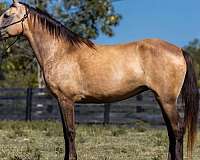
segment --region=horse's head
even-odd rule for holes
[[[22,34],[23,34],[25,25],[25,21],[28,16],[28,12],[25,6],[17,1],[18,0],[13,0],[13,4],[0,16],[0,40],[6,39],[10,37],[16,36]]]

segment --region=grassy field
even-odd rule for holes
[[[166,160],[167,158],[168,143],[167,134],[165,129],[156,129],[150,128],[144,124],[138,123],[137,127],[133,128],[125,126],[116,126],[86,125],[77,125],[77,137],[76,141],[77,145],[77,149],[79,160]],[[0,160],[63,160],[64,152],[63,134],[62,133],[61,124],[58,122],[45,122],[38,121],[29,123],[23,122],[0,122]],[[194,160],[200,160],[200,141],[198,141],[195,147],[194,156]],[[200,140],[200,134],[198,136]]]

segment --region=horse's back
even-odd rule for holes
[[[182,54],[181,52],[181,48],[178,47],[166,41],[165,41],[158,39],[146,39],[136,42],[140,47],[140,48],[144,47],[144,49],[147,48],[145,49],[151,48],[155,50],[153,51],[164,50],[162,51],[167,51],[171,53],[176,55],[180,55]]]

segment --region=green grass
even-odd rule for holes
[[[167,134],[165,129],[156,129],[145,127],[141,126],[136,124],[137,128],[132,128],[125,126],[112,126],[90,125],[77,125],[77,131],[76,142],[77,146],[78,160],[167,160],[168,141]],[[58,122],[37,121],[29,123],[23,122],[0,122],[0,160],[63,160],[64,152],[64,145],[61,124]],[[198,141],[195,147],[194,156],[194,160],[200,160],[200,141]],[[199,139],[200,139],[200,135],[198,135]]]

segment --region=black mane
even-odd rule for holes
[[[53,18],[46,12],[43,11],[38,8],[34,8],[25,3],[20,2],[20,4],[22,4],[27,7],[29,14],[30,12],[30,17],[33,18],[34,22],[37,20],[53,37],[57,38],[61,38],[68,42],[71,44],[71,45],[80,47],[79,46],[84,43],[85,44],[89,47],[92,48],[94,48],[94,43],[88,39],[83,38],[76,34],[71,31],[67,28],[61,23]]]

